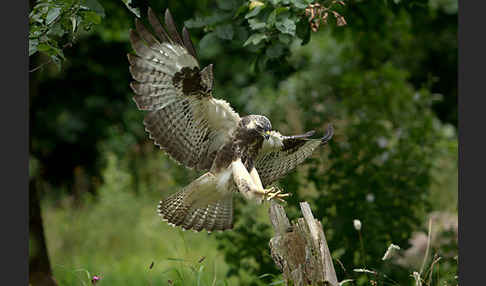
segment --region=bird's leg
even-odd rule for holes
[[[255,167],[250,171],[250,175],[253,181],[260,189],[264,189],[260,178],[258,173]]]
[[[245,166],[241,161],[241,159],[238,159],[232,162],[233,179],[240,192],[248,199],[256,199],[261,202],[263,200],[267,200],[275,198],[277,199],[284,200],[281,198],[288,196],[288,194],[281,194],[281,192],[274,187],[268,189],[264,189],[262,185],[261,181],[255,169],[252,170],[253,175],[249,173]]]
[[[273,187],[273,186],[268,189],[264,189],[261,180],[257,171],[255,167],[250,171],[250,175],[253,180],[253,181],[259,188],[263,190],[263,200],[270,200],[275,198],[281,200],[279,201],[283,201],[283,197],[287,197],[291,195],[288,193],[282,193],[282,190],[278,189],[277,187]]]

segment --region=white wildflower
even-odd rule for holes
[[[384,137],[380,136],[382,137],[377,138],[376,143],[377,141],[377,143],[380,148],[384,148],[387,147],[388,143],[388,140]]]
[[[370,193],[366,195],[366,199],[368,203],[369,201],[370,203],[374,202],[375,198],[374,194]]]
[[[362,226],[361,221],[357,219],[354,219],[353,222],[354,228],[358,231],[360,231]]]
[[[383,260],[389,259],[390,258],[394,255],[396,251],[400,250],[400,247],[398,245],[390,244],[382,259]]]

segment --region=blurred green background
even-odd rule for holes
[[[322,220],[339,280],[354,279],[349,285],[369,285],[375,281],[380,285],[415,285],[411,273],[421,271],[424,285],[457,285],[457,0],[402,1],[398,0],[350,0],[338,11],[347,21],[347,26],[323,25],[304,46],[296,39],[290,39],[277,58],[266,46],[243,46],[250,32],[247,21],[230,23],[232,18],[189,29],[203,66],[213,62],[216,82],[215,97],[226,99],[241,115],[264,114],[272,120],[273,127],[286,134],[295,134],[314,129],[321,136],[329,122],[334,125],[335,135],[332,141],[279,183],[286,191],[294,194],[284,206],[291,219],[299,218],[298,201],[309,201],[316,217]],[[133,103],[126,53],[131,52],[127,33],[134,25],[134,15],[121,0],[102,0],[104,17],[78,35],[72,46],[63,50],[64,61],[60,70],[55,64],[47,64],[49,51],[30,55],[30,216],[30,264],[32,285],[45,285],[41,273],[51,273],[58,285],[88,285],[93,275],[101,276],[100,285],[278,285],[282,279],[269,254],[268,242],[273,233],[269,225],[267,204],[257,205],[238,200],[235,212],[235,230],[219,234],[183,232],[160,221],[155,210],[158,201],[192,181],[199,174],[178,165],[152,144],[142,126],[143,115]],[[248,1],[206,1],[131,1],[142,8],[150,5],[160,15],[168,6],[180,28],[186,20],[235,12]],[[382,261],[382,257],[391,242],[402,247],[394,259]],[[433,221],[430,248],[425,259],[429,218]],[[232,27],[231,37],[217,32],[222,24]],[[379,275],[354,272],[356,268],[374,269]],[[362,222],[361,232],[352,227],[354,218]],[[264,65],[258,65],[263,54],[270,58]]]

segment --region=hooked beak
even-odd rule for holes
[[[263,134],[264,137],[267,141],[270,137],[270,131],[265,131]]]

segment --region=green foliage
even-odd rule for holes
[[[130,0],[122,0],[123,2],[129,10],[133,13],[138,17],[140,17],[140,9],[135,6],[137,5],[134,5],[134,1]]]
[[[380,260],[387,245],[392,242],[406,249],[412,232],[422,229],[425,213],[432,209],[457,211],[457,140],[454,117],[456,111],[457,15],[441,1],[415,1],[346,1],[346,6],[336,8],[350,22],[346,27],[327,26],[314,34],[303,11],[306,1],[244,1],[174,1],[149,3],[159,15],[169,6],[179,28],[185,18],[190,31],[202,64],[215,63],[215,97],[227,100],[243,116],[251,113],[267,115],[275,128],[286,134],[297,134],[314,128],[321,135],[329,122],[335,126],[335,136],[329,145],[280,182],[286,192],[294,193],[285,208],[293,220],[299,215],[297,208],[299,201],[308,200],[316,217],[322,218],[331,251],[347,269],[346,273],[335,263],[339,278],[367,279],[353,276],[350,269],[362,267],[363,262],[405,285],[411,281],[411,270],[395,265],[383,265]],[[252,285],[278,283],[282,280],[268,253],[268,240],[272,233],[268,223],[267,206],[237,201],[235,215],[235,230],[218,236],[218,240],[204,234],[181,233],[160,222],[154,211],[157,202],[200,175],[176,164],[148,140],[143,128],[143,113],[136,110],[129,85],[130,77],[125,56],[130,50],[127,30],[133,27],[134,17],[126,5],[129,1],[101,0],[106,14],[102,22],[86,34],[76,21],[76,45],[64,51],[62,45],[73,40],[72,22],[48,34],[48,38],[56,40],[56,45],[41,45],[41,50],[60,49],[68,60],[62,73],[52,73],[48,70],[32,74],[30,110],[32,174],[40,179],[44,186],[47,241],[56,278],[67,285],[81,285],[73,271],[82,268],[105,276],[100,285],[140,285],[153,278],[153,285],[166,285],[169,278],[176,284],[197,285],[200,266],[197,262],[200,254],[207,255],[202,273],[202,285],[211,285],[214,272],[221,286],[224,273],[232,274],[229,285]],[[57,10],[40,12],[43,27],[53,26],[68,13],[61,8],[56,18]],[[363,222],[364,257],[360,249],[359,238],[351,223],[356,217]],[[130,1],[144,19],[142,1]],[[30,49],[39,51],[39,42],[29,41]],[[458,248],[451,242],[446,252],[453,252]],[[190,263],[181,264],[169,258],[184,259]],[[155,260],[155,268],[148,272],[148,265]],[[183,238],[190,251],[184,252]]]
[[[160,218],[156,214],[156,203],[160,198],[160,192],[147,192],[137,195],[133,192],[134,177],[127,164],[127,160],[121,161],[114,153],[105,153],[107,165],[103,172],[104,183],[99,187],[99,195],[95,197],[87,193],[82,196],[82,207],[76,208],[69,196],[57,201],[48,196],[43,205],[44,224],[53,271],[59,285],[90,285],[89,281],[92,275],[102,276],[99,285],[167,285],[169,280],[175,285],[234,285],[235,279],[225,279],[227,269],[222,257],[216,250],[216,239],[204,233],[183,232],[160,222]],[[164,192],[181,187],[166,180],[163,188],[155,182],[149,185]],[[160,162],[161,157],[146,158],[145,162],[153,166]]]
[[[398,266],[384,268],[376,258],[382,256],[384,247],[392,242],[406,248],[412,232],[420,226],[429,208],[429,192],[433,186],[432,175],[441,168],[435,163],[455,155],[454,150],[444,153],[442,145],[451,140],[443,135],[446,128],[436,118],[430,107],[436,98],[425,89],[415,90],[408,82],[409,75],[390,62],[386,62],[374,69],[364,70],[359,66],[359,58],[347,59],[348,51],[356,55],[359,51],[348,37],[343,43],[333,41],[328,34],[312,40],[308,46],[294,50],[290,62],[296,65],[307,62],[273,90],[260,90],[261,102],[273,102],[270,111],[273,125],[285,130],[289,122],[302,120],[301,130],[291,132],[296,133],[311,129],[323,130],[328,121],[335,125],[335,135],[326,153],[322,152],[298,169],[298,173],[281,180],[286,191],[294,194],[285,209],[296,219],[298,202],[304,200],[309,201],[316,216],[322,218],[329,245],[337,259],[347,267],[367,265],[399,280],[407,280],[409,273]],[[251,206],[238,205],[239,212],[236,216],[240,221],[233,232],[220,235],[232,275],[271,273],[278,274],[269,256],[266,243],[271,236],[267,221],[252,217]],[[356,217],[363,222],[363,238],[365,242],[365,258],[360,249],[360,244],[352,222]],[[349,278],[337,267],[340,279]],[[258,280],[254,279],[248,285],[259,285]],[[250,262],[255,257],[259,263],[253,266]],[[262,82],[255,82],[254,86],[262,86]],[[451,188],[452,193],[458,192],[456,188]],[[449,176],[457,169],[450,169]]]
[[[304,0],[282,1],[277,0],[271,1],[256,1],[235,0],[231,1],[218,1],[216,9],[212,9],[208,16],[197,16],[190,20],[186,20],[185,25],[189,28],[203,28],[207,32],[215,31],[217,37],[224,41],[232,40],[235,31],[246,36],[244,40],[243,46],[253,46],[248,48],[250,52],[256,53],[255,62],[257,69],[263,69],[271,62],[277,60],[282,60],[289,55],[289,45],[293,39],[298,40],[303,44],[307,44],[310,39],[311,32],[309,19],[304,10],[314,1]],[[329,3],[326,11],[331,12],[334,6],[339,4],[338,1],[324,1]]]
[[[42,52],[49,56],[51,61],[55,63],[60,70],[62,63],[65,59],[63,50],[73,44],[81,31],[87,31],[91,30],[93,26],[101,23],[101,19],[106,16],[103,7],[95,0],[38,0],[29,15],[29,57],[38,52]]]

